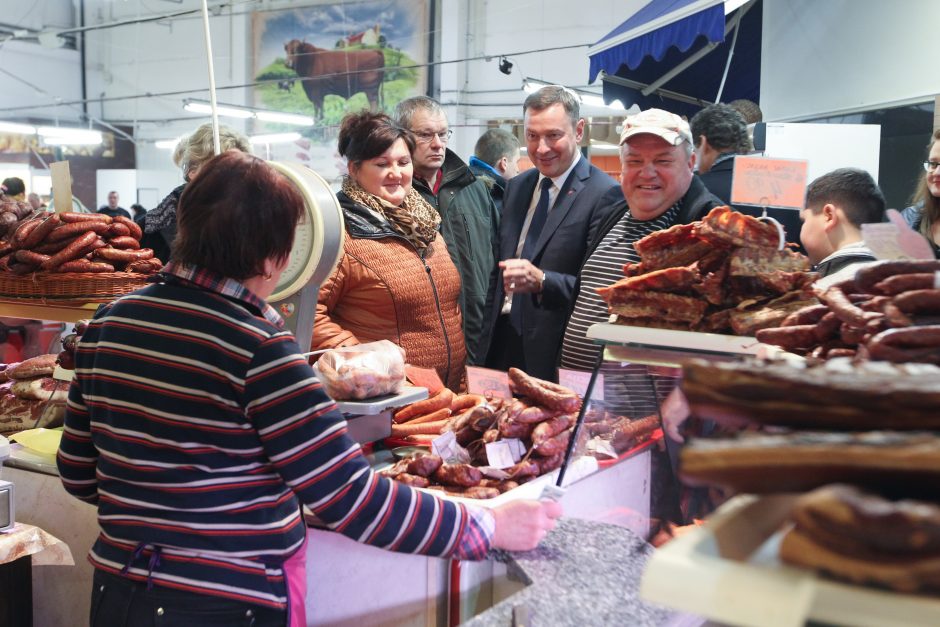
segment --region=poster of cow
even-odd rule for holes
[[[367,108],[391,113],[399,100],[426,92],[427,69],[425,65],[429,39],[429,0],[349,0],[338,2],[324,2],[287,10],[260,11],[253,14],[254,104],[260,108],[312,116],[316,122],[313,128],[255,121],[254,133],[300,132],[303,137],[297,143],[263,146],[266,158],[304,162],[330,181],[337,182],[346,169],[336,151],[338,125],[345,114]]]

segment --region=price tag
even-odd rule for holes
[[[485,445],[488,466],[499,469],[503,469],[513,466],[518,460],[514,458],[512,446],[506,441],[500,441],[492,442]]]
[[[57,364],[55,368],[52,376],[54,380],[66,382],[71,382],[74,376],[74,370],[69,370],[63,368]]]
[[[609,441],[598,438],[593,438],[588,441],[587,448],[588,452],[615,459],[620,456],[618,454]]]
[[[731,196],[730,200],[732,204],[781,207],[785,208],[802,209],[804,205],[808,164],[806,160],[777,159],[755,156],[747,156],[737,155],[734,160]]]
[[[878,223],[861,225],[862,235],[865,243],[879,260],[933,259],[933,254],[927,241],[924,237],[905,226],[901,227],[893,223]]]
[[[467,371],[468,390],[470,393],[507,399],[511,399],[513,396],[509,386],[509,378],[506,372],[484,368],[468,366]]]
[[[563,497],[567,490],[554,484],[550,483],[545,485],[538,499],[541,501],[549,500],[557,502]]]
[[[934,273],[934,289],[940,289],[940,271]]]
[[[49,166],[52,180],[52,191],[54,202],[54,208],[57,213],[70,212],[73,210],[72,202],[71,179],[69,161],[52,162]]]
[[[575,392],[583,398],[585,397],[591,374],[590,372],[579,371],[566,369],[558,369],[559,384],[570,389]],[[591,398],[592,401],[604,401],[604,375],[599,373],[597,377]]]
[[[510,478],[510,474],[500,469],[495,468],[488,466],[479,466],[477,467],[484,476],[488,478],[499,480],[504,480]]]
[[[470,463],[470,458],[469,453],[458,444],[455,435],[453,431],[448,431],[431,441],[431,452],[436,455],[442,458],[445,463]]]

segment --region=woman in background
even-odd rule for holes
[[[436,210],[412,187],[414,136],[383,114],[364,112],[344,117],[339,134],[339,153],[348,160],[348,174],[337,196],[344,212],[346,231],[344,253],[337,269],[321,286],[313,334],[312,351],[386,339],[404,348],[407,363],[436,370],[444,384],[453,390],[461,389],[466,355],[459,304],[460,276],[438,231],[440,218]]]
[[[924,235],[933,247],[935,256],[940,256],[940,128],[933,133],[928,147],[928,158],[923,164],[925,171],[920,180],[912,200],[913,205],[903,210],[902,215],[912,228]]]
[[[203,164],[202,173],[183,191],[178,208],[179,233],[173,258],[154,284],[100,307],[78,345],[63,436],[57,459],[63,485],[70,494],[97,507],[101,532],[88,557],[95,568],[90,623],[94,627],[251,625],[255,627],[304,625],[306,527],[300,505],[306,504],[329,528],[355,540],[394,551],[466,559],[482,559],[491,547],[518,550],[533,549],[562,513],[560,504],[518,500],[491,510],[449,501],[373,473],[358,444],[347,436],[346,422],[324,391],[280,316],[266,303],[288,261],[304,201],[288,179],[258,158],[231,150]]]
[[[144,233],[140,243],[142,248],[150,248],[154,250],[154,256],[164,262],[170,260],[177,231],[176,212],[180,197],[187,184],[197,177],[203,165],[215,156],[212,127],[211,123],[206,123],[195,130],[191,135],[180,140],[174,151],[173,162],[182,169],[184,183],[173,190],[163,199],[157,207],[134,218]],[[237,150],[251,154],[251,146],[247,137],[226,126],[219,126],[220,151]]]

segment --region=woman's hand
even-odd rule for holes
[[[529,500],[525,501],[514,501],[493,509],[496,526],[492,542],[492,547],[512,551],[525,551],[534,549],[550,530],[555,527],[556,521],[562,514],[562,504],[550,500],[540,501]]]

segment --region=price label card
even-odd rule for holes
[[[570,389],[575,392],[583,398],[585,397],[591,374],[590,372],[579,371],[566,369],[559,369],[558,373],[559,377],[559,384]],[[604,375],[599,373],[591,396],[591,400],[604,401]]]
[[[878,259],[883,260],[933,259],[934,255],[930,245],[924,236],[910,228],[900,213],[893,209],[885,211],[890,222],[861,225],[861,229],[864,242]]]
[[[74,370],[70,370],[63,368],[57,364],[52,375],[54,380],[66,382],[71,382],[74,377]]]
[[[512,466],[518,461],[514,459],[513,450],[507,441],[495,441],[497,442],[486,443],[485,448],[488,462],[488,466],[499,469],[504,469]]]
[[[940,289],[940,271],[934,273],[934,289]]]
[[[73,211],[72,202],[71,179],[69,161],[62,161],[50,163],[50,170],[52,181],[52,192],[54,200],[54,208],[57,213],[65,212],[69,212]]]
[[[777,159],[755,156],[747,156],[737,155],[734,160],[731,196],[731,203],[735,204],[802,209],[804,205],[808,164],[806,160]]]
[[[512,399],[512,394],[509,385],[509,378],[506,372],[484,368],[468,366],[467,371],[468,390],[470,393],[507,399]]]
[[[436,455],[442,458],[445,463],[470,463],[469,453],[457,443],[455,434],[452,431],[448,431],[431,441],[431,452]]]

